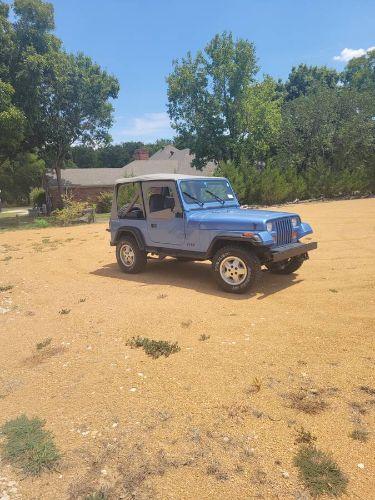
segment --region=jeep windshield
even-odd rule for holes
[[[202,206],[207,203],[214,202],[223,205],[227,202],[237,202],[235,195],[228,181],[224,179],[216,179],[203,179],[181,181],[180,187],[184,200],[187,204],[198,204]]]

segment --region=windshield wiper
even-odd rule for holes
[[[184,191],[183,190],[183,194],[199,204],[202,208],[204,205],[204,203],[197,198],[190,194]]]
[[[212,192],[208,190],[206,190],[204,191],[212,196],[218,201],[223,204],[225,203],[225,199],[224,201],[223,199]]]

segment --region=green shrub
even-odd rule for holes
[[[43,429],[45,423],[38,418],[30,419],[23,415],[7,422],[0,429],[6,440],[2,450],[4,458],[22,469],[23,472],[30,475],[38,475],[45,469],[51,469],[59,459],[59,454],[53,440],[52,434]]]
[[[173,343],[166,341],[161,340],[157,341],[144,337],[134,337],[127,342],[127,346],[128,345],[135,348],[143,348],[146,354],[156,359],[162,356],[168,357],[169,355],[180,351],[180,347],[179,347],[177,342]]]
[[[96,203],[96,212],[99,213],[108,213],[111,211],[113,194],[111,193],[113,192],[101,192],[97,198]]]
[[[297,454],[294,461],[299,470],[301,478],[308,489],[313,496],[318,496],[324,494],[338,496],[345,492],[348,481],[336,463],[327,455],[313,446],[305,446],[300,449]]]
[[[36,228],[46,228],[50,226],[50,224],[46,219],[42,218],[39,218],[35,220],[34,223],[33,223]]]
[[[217,169],[216,168],[214,176],[225,177],[229,179],[238,199],[242,202],[245,201],[246,193],[246,183],[242,169],[238,167],[232,162],[221,162]]]
[[[33,206],[41,206],[46,202],[46,198],[44,189],[42,188],[33,188],[30,193],[30,201]]]
[[[64,204],[64,208],[55,210],[52,214],[53,219],[57,224],[68,225],[74,222],[78,219],[84,215],[84,210],[89,208],[89,203],[81,201],[76,201],[70,196],[63,197]]]

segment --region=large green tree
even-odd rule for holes
[[[241,113],[239,119],[240,127],[242,131],[238,145],[238,153],[237,157],[241,158],[241,161],[253,165],[258,162],[264,162],[276,153],[280,130],[281,122],[281,111],[282,99],[278,91],[277,84],[271,77],[266,77],[264,80],[248,87],[244,94],[241,106]]]
[[[335,88],[339,81],[340,75],[336,70],[322,66],[308,66],[305,64],[300,64],[299,66],[293,67],[284,86],[285,100],[290,101],[308,93],[313,89],[320,86],[325,86],[329,88]]]
[[[364,55],[358,58],[351,59],[348,63],[343,73],[343,79],[346,86],[355,88],[361,91],[369,91],[373,93],[373,97],[375,100],[375,49],[368,52]]]
[[[254,45],[246,40],[234,40],[232,34],[225,32],[214,37],[205,48],[203,52],[198,52],[195,57],[189,53],[180,61],[174,61],[174,69],[167,79],[168,87],[168,111],[174,128],[179,136],[181,141],[195,153],[196,157],[195,162],[196,166],[201,167],[209,160],[231,160],[235,158],[237,146],[242,133],[241,124],[241,114],[244,95],[253,81],[258,70],[256,60]]]
[[[113,109],[110,99],[116,98],[119,90],[117,79],[104,71],[88,57],[82,54],[74,55],[61,52],[49,56],[43,76],[43,87],[41,100],[42,130],[45,141],[43,149],[45,153],[48,166],[55,170],[58,183],[58,188],[61,196],[61,169],[64,167],[64,163],[69,156],[71,146],[77,142],[94,145],[107,143],[109,139],[108,130],[112,123],[112,115]]]
[[[335,172],[353,171],[360,168],[369,172],[374,169],[375,149],[375,123],[373,119],[373,102],[370,94],[358,92],[357,90],[344,88],[332,89],[321,87],[315,91],[285,104],[282,113],[282,130],[279,148],[279,154],[297,167],[300,172],[304,172],[319,165],[323,165]]]

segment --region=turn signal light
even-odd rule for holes
[[[250,232],[245,232],[247,233],[242,233],[242,236],[248,238],[250,238],[254,236],[254,233]]]
[[[292,238],[297,238],[297,232],[296,231],[292,231]]]

